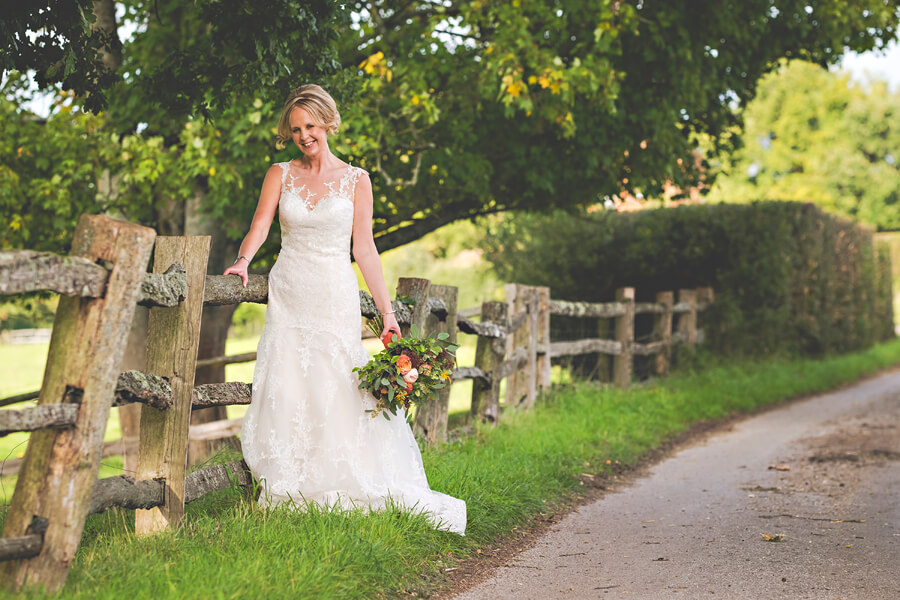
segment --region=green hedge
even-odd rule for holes
[[[824,212],[811,203],[761,202],[747,205],[701,205],[627,213],[602,212],[578,215],[559,212],[549,215],[524,214],[508,215],[493,226],[484,243],[486,254],[504,280],[551,287],[553,298],[592,301],[610,301],[617,287],[635,286],[639,301],[652,301],[658,291],[710,286],[715,290],[715,305],[703,316],[709,346],[718,352],[756,355],[785,352],[813,355],[863,348],[893,335],[890,259],[886,249],[876,249],[871,229]]]

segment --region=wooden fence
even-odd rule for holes
[[[117,506],[136,510],[135,533],[148,534],[180,524],[186,504],[210,492],[240,485],[251,495],[254,484],[244,461],[207,467],[186,475],[187,439],[213,439],[239,430],[239,420],[189,427],[191,408],[250,404],[251,385],[237,382],[194,385],[202,306],[267,301],[267,277],[252,274],[245,289],[236,277],[206,276],[209,237],[157,237],[152,229],[85,214],[79,222],[70,256],[24,251],[0,251],[0,295],[48,289],[62,294],[54,325],[43,384],[35,407],[0,411],[0,436],[16,431],[32,431],[0,539],[0,571],[10,588],[41,586],[53,590],[62,588],[87,516]],[[615,303],[588,303],[551,300],[549,288],[508,284],[505,302],[484,302],[478,322],[458,313],[456,287],[432,284],[426,279],[401,278],[396,293],[410,302],[392,303],[405,336],[414,324],[428,336],[444,331],[455,341],[459,332],[477,336],[475,365],[454,369],[454,381],[473,379],[471,418],[488,423],[499,421],[501,380],[506,379],[506,408],[531,409],[540,391],[549,388],[551,358],[591,353],[612,355],[614,385],[630,385],[634,355],[655,356],[654,367],[661,376],[668,372],[673,345],[698,343],[697,314],[712,301],[711,289],[679,290],[676,304],[673,292],[660,292],[655,303],[636,303],[634,288],[618,289]],[[110,407],[141,402],[138,475],[96,479]],[[615,337],[550,342],[550,316],[555,315],[615,319]],[[147,372],[118,370],[136,304],[150,307],[147,343]],[[449,385],[436,401],[420,407],[414,418],[415,433],[434,444],[447,436]],[[634,342],[634,317],[641,313],[653,313],[655,323],[650,343]],[[227,364],[256,359],[254,354],[205,360],[202,364]],[[368,294],[360,292],[361,314],[373,317],[378,311]],[[27,394],[0,401],[0,406],[29,399]],[[152,250],[153,273],[144,273]]]

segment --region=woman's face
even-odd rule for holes
[[[327,146],[327,130],[317,124],[306,110],[300,107],[294,107],[291,112],[289,117],[292,138],[294,142],[306,157],[313,157],[319,155]]]

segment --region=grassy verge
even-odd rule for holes
[[[443,570],[510,532],[515,527],[527,527],[534,514],[554,509],[554,505],[579,493],[579,473],[603,473],[609,461],[632,465],[646,452],[699,420],[723,417],[737,411],[750,411],[807,393],[823,391],[900,362],[900,339],[863,352],[821,360],[767,361],[689,371],[628,391],[578,384],[557,389],[529,414],[504,414],[504,423],[495,429],[478,428],[473,435],[423,454],[432,488],[466,499],[469,515],[467,538],[432,530],[421,516],[393,512],[372,514],[323,512],[295,513],[283,509],[264,513],[231,489],[190,505],[184,528],[150,538],[136,538],[131,534],[133,517],[128,511],[115,511],[90,518],[64,594],[68,598],[242,597],[393,598],[415,593],[421,597],[441,584]],[[39,592],[24,597],[41,598]]]

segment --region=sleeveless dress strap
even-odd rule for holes
[[[281,183],[281,187],[283,191],[286,183],[286,179],[288,174],[290,165],[289,162],[283,162],[279,163],[275,163],[282,169]]]
[[[355,199],[355,186],[360,175],[365,172],[364,170],[351,164],[348,169],[348,170],[343,179],[342,184],[343,189],[346,184],[346,189],[351,201]]]

